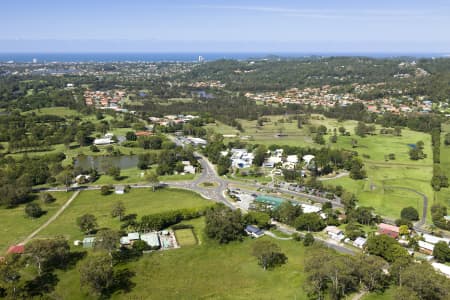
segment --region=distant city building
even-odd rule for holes
[[[205,59],[204,58],[203,56],[198,56],[198,61],[199,63],[203,63]]]
[[[33,58],[32,61],[32,63],[36,64],[38,62],[36,58]]]

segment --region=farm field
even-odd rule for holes
[[[199,208],[206,207],[212,204],[197,194],[189,191],[173,189],[161,189],[154,192],[149,188],[147,189],[131,189],[130,192],[123,195],[112,194],[104,196],[100,195],[100,191],[82,191],[80,194],[61,216],[40,233],[39,237],[53,237],[59,235],[63,235],[71,242],[76,239],[82,239],[84,235],[76,224],[76,219],[82,215],[88,213],[96,216],[99,228],[106,228],[104,227],[119,229],[119,219],[111,217],[111,211],[114,204],[120,200],[124,203],[126,210],[126,214],[136,213],[139,218],[144,215],[185,208]]]
[[[182,222],[193,225],[195,232],[200,240],[200,245],[192,247],[181,247],[180,249],[157,252],[145,255],[137,261],[120,266],[136,273],[132,280],[136,285],[130,293],[113,294],[112,299],[273,299],[308,299],[303,287],[305,277],[303,270],[305,249],[300,243],[293,241],[273,241],[279,245],[288,258],[287,264],[270,271],[264,271],[257,263],[256,259],[251,254],[251,248],[255,240],[247,238],[242,242],[234,242],[227,245],[220,245],[204,237],[204,218]],[[66,272],[58,272],[59,282],[54,293],[63,299],[91,299],[80,291],[78,271],[74,268]]]
[[[71,192],[67,193],[63,192],[54,192],[56,193],[51,193],[56,200],[53,203],[47,204],[42,203],[38,198],[38,194],[34,195],[36,199],[32,201],[39,204],[46,213],[39,218],[35,219],[27,217],[24,211],[25,203],[14,208],[9,209],[5,208],[0,208],[0,218],[1,222],[0,235],[0,250],[2,253],[8,249],[8,247],[21,241],[46,221],[69,199],[72,194]]]

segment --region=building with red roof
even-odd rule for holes
[[[399,227],[383,223],[381,223],[377,226],[379,227],[378,232],[378,233],[388,235],[395,239],[397,239],[399,235]]]
[[[24,245],[13,245],[11,246],[10,246],[7,252],[7,254],[23,254],[25,249]]]

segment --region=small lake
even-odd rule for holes
[[[89,156],[79,156],[75,159],[74,164],[75,167],[80,167],[84,170],[88,170],[94,167],[98,171],[102,172],[111,166],[115,166],[121,168],[119,169],[124,169],[133,168],[137,167],[138,159],[138,155],[110,156],[93,156],[87,155]]]

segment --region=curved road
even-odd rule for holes
[[[404,190],[412,192],[417,194],[423,198],[423,204],[422,217],[418,222],[414,224],[414,229],[417,230],[423,230],[422,227],[426,222],[428,207],[428,197],[424,194],[418,191],[411,188],[394,186],[385,186],[386,189],[391,189]]]

